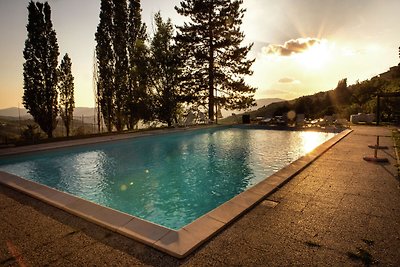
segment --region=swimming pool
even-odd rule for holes
[[[292,131],[275,131],[245,127],[219,127],[124,140],[15,156],[0,159],[0,170],[19,176],[113,209],[118,210],[171,229],[177,230],[188,224],[271,175],[290,163],[296,160],[335,135],[331,133]]]

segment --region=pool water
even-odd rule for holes
[[[88,200],[138,217],[169,228],[177,230],[261,181],[302,156],[335,135],[331,133],[293,131],[278,131],[237,127],[220,127],[135,138],[119,141],[95,144],[4,158],[0,159],[0,170],[34,181]]]

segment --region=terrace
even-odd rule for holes
[[[390,130],[386,128],[355,126],[352,133],[311,161],[309,166],[297,173],[285,184],[280,186],[252,209],[181,261],[159,251],[36,200],[2,185],[0,187],[0,264],[5,265],[30,265],[34,266],[49,265],[119,265],[123,266],[136,265],[171,266],[188,265],[256,265],[268,263],[269,266],[295,265],[348,265],[359,264],[370,265],[374,263],[385,265],[397,265],[400,261],[398,250],[400,246],[400,225],[398,221],[400,214],[400,195],[395,156]],[[373,153],[367,145],[374,142],[377,134],[381,136],[381,145],[389,146],[389,150],[379,151],[380,155],[388,158],[389,164],[383,165],[364,161],[362,157]]]

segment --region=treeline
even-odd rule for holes
[[[212,122],[215,116],[214,107],[246,108],[253,104],[255,89],[244,83],[244,76],[253,74],[250,69],[253,61],[246,58],[251,46],[240,46],[245,36],[240,30],[244,11],[241,7],[243,1],[219,0],[210,0],[206,1],[190,0],[183,1],[175,8],[178,13],[188,18],[188,22],[176,29],[170,19],[164,20],[159,12],[154,17],[154,33],[151,39],[147,35],[146,27],[141,18],[141,6],[139,0],[101,0],[100,21],[96,34],[96,54],[98,66],[97,99],[98,109],[102,115],[108,131],[131,129],[140,121],[158,121],[171,126],[184,109],[190,107],[208,113],[208,117]]]
[[[184,111],[191,108],[207,113],[209,121],[215,121],[215,108],[244,109],[254,104],[255,89],[244,83],[244,76],[253,74],[250,68],[254,61],[246,57],[252,46],[241,46],[245,34],[240,29],[244,12],[242,0],[184,0],[175,9],[181,15],[188,18],[183,26],[174,26],[170,19],[163,19],[160,12],[154,15],[154,27],[152,37],[148,36],[147,26],[142,22],[140,0],[101,0],[100,19],[95,36],[96,44],[96,99],[99,120],[104,122],[108,131],[132,129],[141,121],[147,122],[156,121],[171,126]],[[31,1],[28,7],[28,37],[25,45],[24,56],[26,61],[24,65],[24,105],[44,132],[51,138],[57,122],[56,118],[60,113],[69,134],[69,122],[74,108],[73,87],[73,78],[70,72],[71,62],[67,54],[58,68],[58,53],[57,35],[52,27],[50,7],[47,2],[43,4]]]
[[[308,96],[304,96],[291,101],[286,101],[272,104],[266,107],[260,109],[251,114],[254,117],[261,116],[265,117],[281,116],[292,110],[299,114],[305,114],[305,118],[316,119],[326,116],[331,116],[335,114],[340,118],[349,119],[351,114],[364,113],[376,113],[377,105],[377,94],[382,93],[400,93],[400,67],[393,67],[389,78],[385,77],[377,77],[350,85],[347,85],[347,79],[341,79],[335,89],[325,92],[320,92],[316,94]],[[397,120],[400,113],[400,97],[393,98],[381,98],[381,120],[386,121],[393,121]]]

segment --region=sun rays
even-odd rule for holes
[[[329,43],[325,38],[316,43],[310,46],[305,50],[301,53],[294,55],[294,59],[307,69],[316,70],[322,69],[324,67],[330,62],[333,57],[333,52],[334,54],[333,47],[334,45]]]

